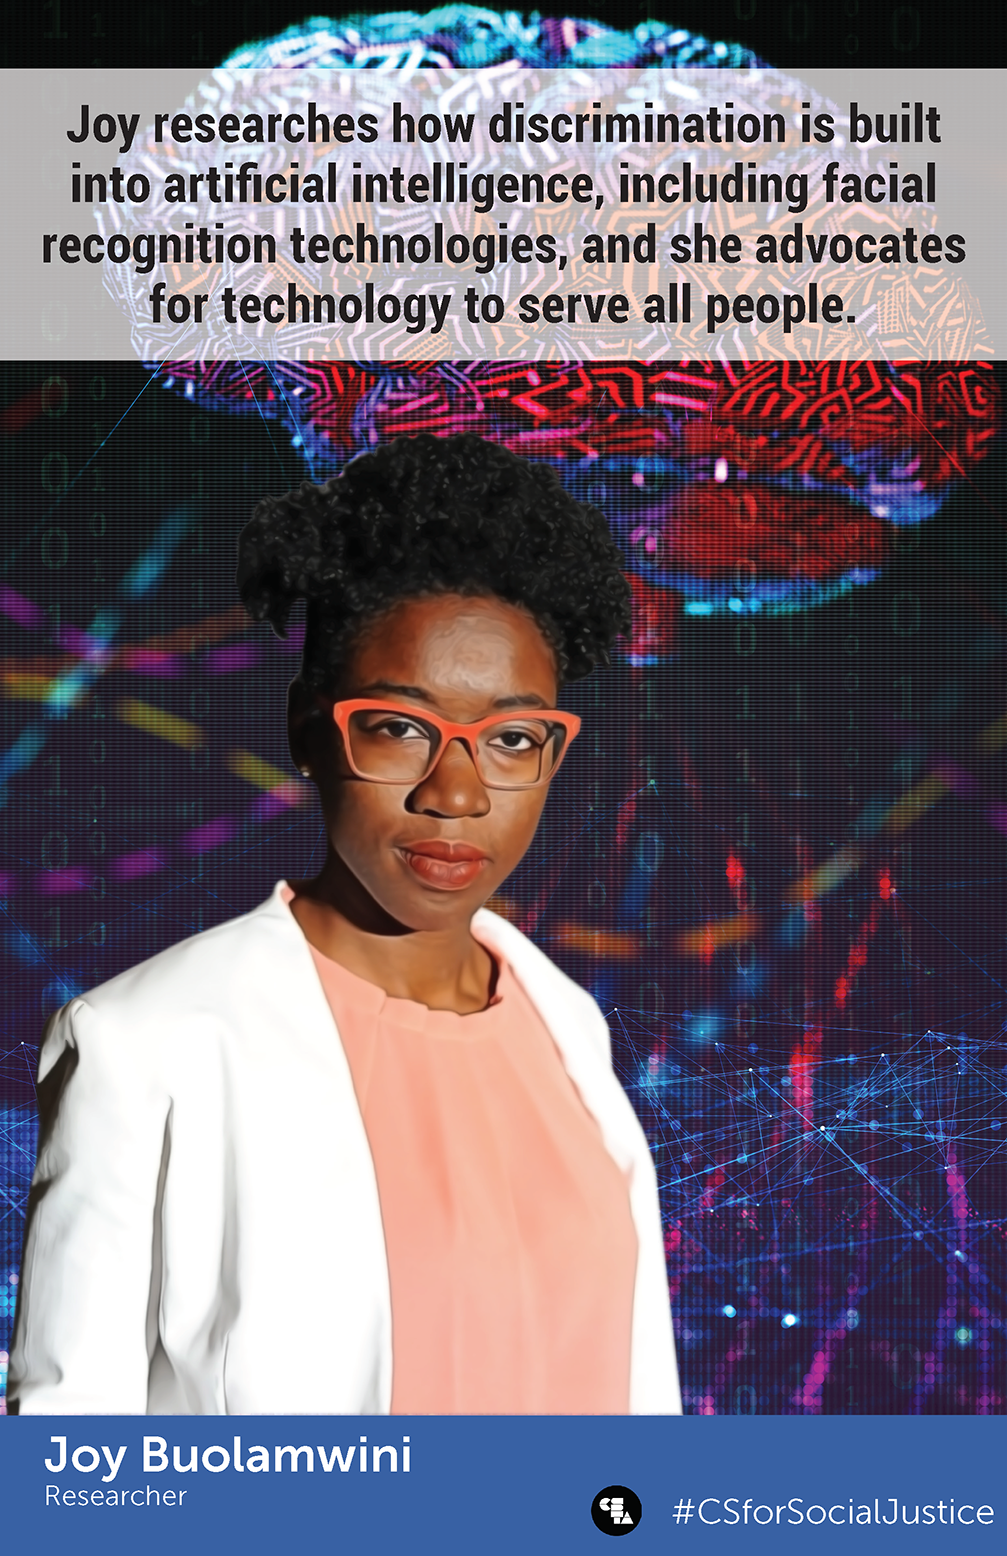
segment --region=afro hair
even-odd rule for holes
[[[360,631],[400,601],[436,593],[494,596],[528,610],[555,651],[562,680],[578,679],[606,660],[615,638],[630,629],[630,591],[609,526],[600,510],[571,498],[550,466],[532,463],[470,432],[442,438],[427,434],[400,438],[354,459],[339,476],[322,486],[308,483],[282,497],[262,499],[240,537],[237,582],[242,602],[255,621],[267,620],[283,638],[291,610],[298,598],[307,601],[302,676],[319,690],[333,686]]]

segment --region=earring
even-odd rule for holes
[[[299,769],[303,777],[310,777],[310,768],[307,766],[303,766]]]

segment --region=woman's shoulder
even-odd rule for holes
[[[121,1090],[192,1097],[210,1085],[211,1073],[222,1077],[239,1058],[249,1073],[274,1076],[280,1051],[287,1062],[327,1072],[335,1061],[331,1017],[312,967],[308,946],[282,898],[282,882],[268,900],[255,909],[181,941],[65,1004],[48,1022],[40,1051],[39,1076],[43,1080],[60,1065],[80,1068],[93,1088],[106,1084]]]
[[[133,1015],[142,1007],[168,1014],[196,1005],[203,1007],[234,997],[236,992],[247,998],[257,979],[282,977],[282,965],[302,952],[301,939],[281,897],[282,881],[264,903],[223,923],[183,939],[90,990],[71,1003],[83,1003],[96,1013],[111,1014],[128,1007]]]
[[[604,1028],[607,1043],[607,1025],[598,1004],[590,993],[560,969],[550,957],[513,923],[484,907],[474,916],[472,928],[477,938],[499,954],[510,966],[530,997],[547,1019],[551,1011],[558,1013],[568,1012],[597,1029]]]

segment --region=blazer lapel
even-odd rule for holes
[[[624,1171],[632,1172],[640,1159],[641,1130],[632,1107],[611,1069],[608,1029],[593,999],[563,973],[514,926],[484,908],[475,917],[472,925],[478,936],[507,960],[556,1042],[565,1067],[589,1112],[598,1121],[606,1148]]]

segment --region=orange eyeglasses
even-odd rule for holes
[[[501,713],[467,724],[451,723],[434,714],[371,699],[348,699],[333,704],[332,715],[341,733],[349,766],[356,776],[371,782],[418,785],[431,775],[449,742],[459,740],[467,747],[483,786],[500,789],[525,789],[543,784],[553,777],[581,725],[579,716],[557,710],[536,710]]]

